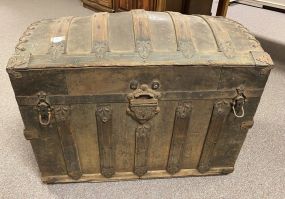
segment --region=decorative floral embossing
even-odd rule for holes
[[[25,52],[26,53],[17,54],[10,58],[8,62],[8,66],[13,67],[11,68],[16,67],[23,65],[27,63],[30,57],[30,54]]]
[[[225,56],[229,58],[233,58],[234,56],[234,47],[232,46],[232,42],[228,41],[223,42],[219,43],[219,46],[221,50],[225,55]]]
[[[179,41],[178,44],[178,50],[181,51],[184,56],[184,57],[189,58],[193,57],[194,54],[196,50],[195,49],[192,42],[190,41]]]
[[[95,56],[98,58],[103,58],[105,55],[108,49],[107,48],[107,42],[95,42],[94,48]]]
[[[257,61],[270,65],[272,65],[272,61],[270,57],[267,53],[264,53],[264,54],[257,58],[256,59]]]
[[[147,40],[145,41],[137,41],[136,44],[136,49],[139,54],[141,58],[145,59],[150,55],[151,49],[151,42]]]
[[[97,107],[96,111],[96,115],[99,116],[99,117],[103,123],[105,123],[111,119],[112,115],[112,110],[110,105],[101,105]]]
[[[173,174],[177,173],[180,169],[180,166],[177,164],[171,164],[167,166],[167,171],[168,173],[173,175]]]
[[[219,101],[221,102],[217,102],[215,105],[215,106],[217,109],[217,113],[223,115],[221,114],[225,114],[223,113],[227,110],[223,107],[228,106],[229,106],[229,103],[225,101]]]
[[[141,167],[135,167],[134,172],[136,175],[140,177],[147,173],[148,168],[146,167],[148,166],[143,166]]]
[[[56,106],[54,109],[55,115],[56,120],[59,121],[65,121],[69,116],[70,107],[66,106],[62,106],[64,105],[60,106]]]
[[[115,171],[113,167],[107,168],[105,168],[105,167],[101,169],[101,172],[103,176],[107,178],[111,178],[115,173]]]
[[[59,58],[62,53],[63,55],[64,51],[65,43],[64,41],[62,41],[55,43],[51,43],[48,53],[51,55],[51,58],[53,61]]]
[[[189,113],[191,109],[191,108],[190,104],[186,103],[182,104],[181,104],[177,107],[176,112],[177,117],[181,118],[182,119],[186,118],[187,115],[189,115]]]

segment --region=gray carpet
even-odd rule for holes
[[[285,114],[285,55],[285,14],[240,5],[230,6],[229,11],[229,17],[240,22],[257,34],[267,51],[272,54],[277,65],[270,77],[255,118],[255,125],[250,131],[237,161],[235,172],[229,175],[220,177],[186,178],[177,179],[100,183],[67,184],[61,185],[46,185],[41,183],[37,166],[30,144],[23,138],[23,124],[5,68],[7,60],[14,51],[14,47],[22,33],[30,23],[43,18],[52,18],[71,15],[91,15],[92,11],[83,8],[79,0],[0,0],[0,107],[0,198],[33,198],[37,199],[44,198],[155,198],[228,199],[256,199],[285,199],[285,193]]]

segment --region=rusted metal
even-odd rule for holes
[[[179,104],[176,110],[174,124],[172,138],[169,155],[168,161],[167,168],[168,173],[173,174],[177,173],[181,168],[181,164],[184,147],[184,143],[185,143],[189,125],[191,112],[191,108],[192,108],[190,103],[182,103],[180,104]]]
[[[114,139],[112,127],[112,109],[110,105],[98,105],[96,109],[97,126],[99,145],[100,159],[101,171],[102,175],[108,178],[112,177],[115,173],[114,164]]]

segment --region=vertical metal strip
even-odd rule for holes
[[[200,159],[198,167],[199,172],[202,173],[208,172],[211,166],[211,160],[215,146],[218,140],[219,136],[219,135],[226,120],[227,115],[230,111],[230,104],[224,101],[220,101],[220,102],[215,103],[212,114],[211,120],[209,125],[207,134],[205,140],[202,153]]]
[[[54,108],[55,116],[57,127],[58,132],[60,137],[62,150],[63,150],[63,154],[68,174],[71,178],[75,179],[79,179],[82,175],[82,173],[79,158],[78,151],[74,138],[70,129],[70,108],[69,106],[65,106],[61,105],[63,106],[55,106]]]
[[[223,52],[226,57],[229,58],[233,58],[235,55],[235,50],[234,45],[229,34],[219,23],[216,19],[212,17],[208,17],[203,15],[196,15],[201,18],[208,24],[210,29],[212,30],[214,38],[215,38],[219,51]]]
[[[139,125],[138,126],[136,129],[135,133],[136,133],[135,153],[135,165],[134,172],[137,176],[141,177],[142,176],[146,173],[148,169],[147,164],[148,149],[149,143],[149,135],[151,128],[150,124],[146,123],[145,124]]]
[[[48,53],[51,55],[52,60],[56,60],[60,55],[66,53],[67,46],[67,42],[68,34],[71,22],[74,17],[64,17],[66,18],[62,18],[55,23],[57,23],[56,26],[55,30],[52,34],[51,38],[51,42]]]
[[[108,33],[109,29],[108,27],[109,13],[105,12],[100,12],[102,13],[95,13],[92,17],[92,47],[91,51],[94,53],[97,58],[103,58],[105,55],[107,51],[109,51]]]
[[[110,105],[98,105],[96,109],[96,116],[97,128],[99,147],[100,160],[101,174],[106,177],[108,178],[112,177],[115,173],[114,164],[114,141],[112,133],[112,109]]]
[[[182,103],[181,105],[180,103],[176,109],[175,118],[172,137],[170,150],[168,159],[167,170],[168,173],[173,174],[177,173],[181,168],[180,167],[182,157],[184,148],[184,144],[186,139],[190,121],[191,113],[192,109],[190,103]]]
[[[138,9],[139,10],[133,10],[131,11],[133,19],[133,22],[135,41],[136,50],[141,58],[144,60],[149,57],[150,53],[152,50],[151,39],[150,34],[148,17],[146,12],[147,11]]]
[[[189,16],[186,16],[176,12],[167,12],[171,17],[175,28],[177,43],[177,47],[178,51],[181,51],[184,56],[184,57],[189,58],[193,57],[197,50],[192,39],[191,32],[190,33],[191,28],[189,22],[190,21],[187,21]]]

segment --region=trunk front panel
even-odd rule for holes
[[[242,83],[237,77],[226,80],[229,72],[227,69],[194,67],[190,68],[182,66],[174,68],[170,66],[165,68],[153,67],[148,69],[140,68],[92,68],[85,70],[58,70],[66,77],[61,77],[60,83],[55,81],[52,85],[58,85],[63,88],[61,93],[53,93],[54,88],[44,86],[49,80],[50,71],[30,71],[28,76],[25,72],[22,77],[32,77],[28,83],[38,85],[30,90],[19,90],[18,94],[26,94],[17,98],[25,125],[25,137],[30,139],[44,180],[49,183],[75,181],[96,181],[193,175],[210,175],[227,173],[231,172],[247,132],[247,129],[251,127],[254,114],[262,92],[262,86],[266,83],[267,75],[261,76],[257,69],[248,68],[249,73],[236,71],[244,76]],[[39,97],[26,95],[40,91],[47,91],[45,99],[50,106],[51,119],[49,125],[44,126],[39,123]],[[244,93],[248,96],[244,107],[246,112],[244,118],[237,118],[231,109],[233,100],[237,93],[235,88],[241,85],[246,85]],[[25,86],[26,81],[17,80],[11,83],[15,86],[21,83]],[[249,80],[259,76],[262,81],[258,83]],[[225,90],[224,81],[230,82]],[[40,79],[41,74],[45,78]]]

